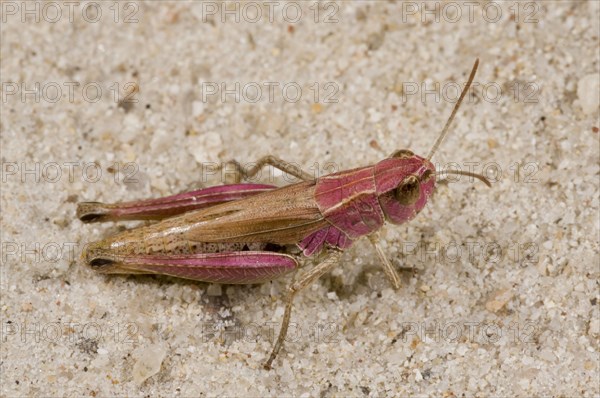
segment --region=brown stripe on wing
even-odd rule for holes
[[[291,244],[296,243],[306,236],[329,225],[322,215],[314,199],[315,183],[311,181],[298,183],[260,194],[241,200],[226,203],[164,221],[151,227],[166,231],[170,229],[181,234],[181,238],[192,241],[209,242],[234,242],[238,241],[253,242],[268,242],[280,244]],[[187,227],[178,228],[183,225]]]

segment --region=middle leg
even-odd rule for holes
[[[249,179],[255,176],[265,165],[269,165],[297,178],[304,181],[309,181],[314,179],[314,176],[304,171],[298,166],[292,163],[283,160],[274,156],[268,155],[261,158],[257,162],[252,162],[250,167],[245,167],[237,161],[233,160],[219,167],[218,169],[223,169],[228,164],[233,164],[236,171],[236,178],[235,183],[239,183],[243,179]]]

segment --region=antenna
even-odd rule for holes
[[[469,172],[458,170],[446,170],[448,171],[439,172],[435,173],[436,177],[441,175],[442,176],[449,174],[457,175],[461,175],[475,178],[481,181],[485,184],[490,188],[491,188],[491,184],[488,179],[484,176],[479,174]]]
[[[461,94],[455,106],[441,133],[435,142],[428,155],[426,159],[430,160],[437,150],[447,133],[448,129],[456,114],[460,106],[463,99],[468,91],[476,73],[480,59],[476,59],[470,75],[466,85]]]

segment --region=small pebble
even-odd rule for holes
[[[507,289],[498,290],[492,294],[491,299],[486,302],[485,306],[488,311],[493,312],[497,312],[503,308],[510,300],[513,296],[512,292]]]
[[[134,382],[140,386],[144,381],[158,373],[160,370],[161,365],[166,355],[166,350],[162,347],[155,344],[144,349],[139,356],[137,362],[134,364],[132,373]]]

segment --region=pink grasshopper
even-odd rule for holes
[[[206,282],[230,284],[254,284],[268,281],[298,269],[304,257],[318,256],[321,261],[288,287],[286,306],[281,329],[265,368],[269,369],[283,345],[290,320],[294,295],[333,268],[339,262],[342,252],[363,236],[368,236],[394,288],[400,288],[400,277],[378,244],[376,232],[387,221],[393,224],[402,224],[414,218],[423,208],[434,191],[437,173],[430,160],[443,140],[454,117],[473,80],[478,64],[476,60],[466,85],[441,133],[425,159],[407,150],[396,151],[389,157],[373,165],[335,173],[316,179],[288,163],[272,157],[261,158],[250,170],[235,164],[243,176],[248,178],[254,175],[267,163],[299,178],[303,181],[279,188],[261,184],[235,184],[219,186],[157,199],[113,204],[86,202],[78,204],[77,216],[84,222],[115,220],[147,219],[162,220],[156,223],[128,230],[88,246],[82,257],[91,267],[102,273],[119,274],[162,274]],[[474,177],[491,186],[485,177],[472,173],[452,171],[446,172]]]

